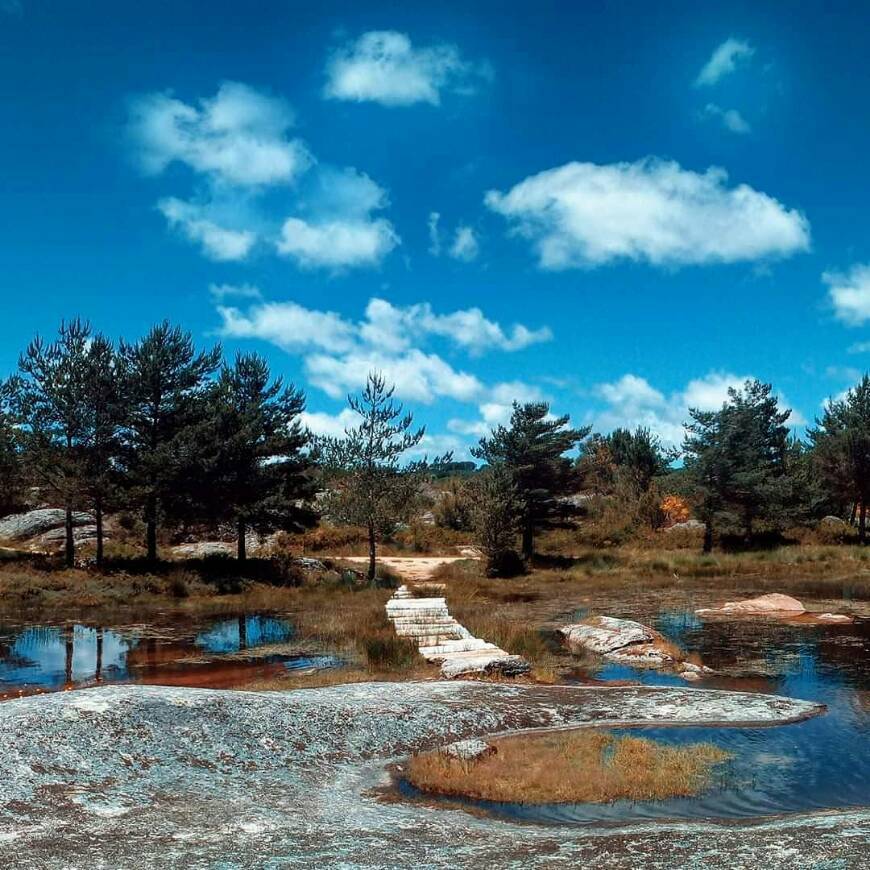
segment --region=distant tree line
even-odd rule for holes
[[[115,344],[79,319],[64,323],[52,343],[36,337],[21,355],[17,372],[0,385],[0,515],[20,509],[30,488],[66,511],[65,557],[69,565],[75,557],[74,511],[87,510],[96,518],[96,562],[102,563],[105,514],[125,511],[141,517],[146,557],[154,561],[161,527],[196,523],[234,528],[239,559],[245,559],[248,532],[299,531],[314,525],[323,510],[334,520],[364,527],[369,543],[369,576],[374,579],[377,545],[421,509],[423,484],[442,477],[438,515],[443,526],[473,531],[494,575],[519,570],[534,556],[537,536],[544,530],[572,526],[590,497],[603,498],[643,527],[661,527],[668,503],[680,503],[704,524],[704,550],[723,536],[738,536],[742,543],[832,514],[856,522],[860,543],[866,541],[866,513],[870,490],[870,377],[866,376],[841,398],[830,401],[803,441],[792,436],[771,385],[753,379],[732,390],[719,410],[690,409],[682,447],[670,449],[645,427],[602,434],[570,426],[568,416],[554,417],[547,402],[515,403],[508,423],[497,426],[471,452],[483,468],[445,456],[408,461],[409,450],[417,454],[426,434],[393,398],[393,389],[378,373],[371,373],[361,394],[348,399],[360,422],[338,438],[315,438],[302,425],[304,393],[270,375],[266,360],[254,353],[223,360],[220,346],[197,350],[190,334],[164,321],[136,342]],[[312,507],[316,491],[323,493],[318,512]]]

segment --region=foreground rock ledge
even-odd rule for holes
[[[630,867],[644,854],[644,866],[674,866],[675,853],[691,859],[717,855],[702,866],[734,866],[733,857],[764,856],[765,868],[781,866],[769,856],[771,844],[788,844],[786,867],[798,866],[794,855],[850,857],[849,849],[866,847],[870,816],[859,813],[827,815],[744,829],[738,839],[726,828],[698,824],[645,826],[603,831],[512,825],[455,811],[380,801],[368,791],[384,779],[385,765],[414,751],[462,739],[516,729],[601,723],[774,724],[797,721],[820,713],[819,705],[772,696],[687,689],[627,687],[613,688],[538,687],[467,682],[428,682],[399,684],[367,683],[285,693],[251,693],[177,688],[116,686],[18,699],[0,705],[0,866],[224,867],[303,866],[486,866],[574,864],[580,858],[589,866]]]

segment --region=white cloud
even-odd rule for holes
[[[276,245],[279,253],[295,260],[302,268],[325,268],[334,270],[377,265],[401,242],[392,224],[384,218],[372,218],[370,214],[389,205],[386,192],[366,175],[351,168],[340,170],[326,168],[319,173],[315,190],[303,205],[311,216],[286,218]]]
[[[292,111],[284,101],[261,93],[241,83],[224,82],[214,97],[201,99],[196,107],[166,94],[156,93],[140,98],[131,105],[130,132],[138,148],[141,165],[148,174],[159,174],[176,161],[210,177],[213,182],[231,185],[252,186],[290,183],[310,166],[312,159],[301,140],[288,138],[287,132],[294,122]]]
[[[341,437],[347,429],[357,426],[360,421],[359,415],[348,407],[334,415],[324,412],[311,412],[305,411],[300,414],[300,423],[316,435],[334,437]]]
[[[619,427],[633,429],[639,426],[647,427],[669,445],[680,445],[685,435],[684,423],[688,421],[690,408],[708,411],[718,410],[727,401],[729,388],[741,389],[750,376],[740,376],[729,373],[713,372],[703,377],[690,380],[684,388],[667,395],[654,387],[644,378],[633,374],[626,374],[613,383],[599,384],[597,393],[606,403],[604,408],[590,415],[597,430],[607,432]],[[793,409],[788,426],[805,426],[806,420],[801,413]],[[789,407],[787,400],[781,394],[777,397],[781,408]]]
[[[220,285],[215,284],[211,284],[209,288],[209,292],[216,301],[221,302],[229,298],[250,299],[261,300],[262,294],[259,288],[249,284],[237,285],[224,284]]]
[[[387,219],[365,220],[332,220],[319,223],[311,223],[299,218],[291,217],[284,222],[277,245],[278,252],[295,260],[302,268],[314,268],[323,267],[336,270],[347,268],[377,265],[400,241],[391,223]]]
[[[747,134],[752,131],[750,126],[737,109],[724,109],[714,103],[708,103],[703,111],[705,115],[719,120],[724,127],[731,132],[738,134]]]
[[[549,341],[553,336],[548,327],[532,330],[521,324],[515,324],[507,331],[499,324],[486,318],[479,308],[459,310],[446,314],[436,314],[429,303],[422,303],[401,308],[381,299],[373,298],[366,307],[366,318],[361,327],[361,335],[370,345],[387,350],[400,350],[408,346],[412,341],[428,335],[440,336],[476,355],[489,350],[517,351],[536,343]]]
[[[754,55],[755,50],[748,42],[730,37],[718,46],[700,72],[695,82],[696,86],[707,86],[714,85],[725,76],[734,72],[738,64],[749,60]]]
[[[385,106],[406,106],[418,103],[439,104],[444,91],[472,93],[474,78],[487,71],[462,60],[456,47],[447,43],[418,48],[414,47],[408,35],[394,31],[370,31],[335,51],[327,63],[324,95],[328,98],[360,102],[373,101]]]
[[[857,354],[866,353],[870,352],[870,341],[865,341],[852,344],[848,349],[848,353],[853,354]]]
[[[470,226],[461,225],[457,227],[453,243],[452,244],[449,253],[452,258],[468,262],[472,261],[477,258],[479,251],[479,242],[474,230]]]
[[[324,350],[336,353],[348,351],[355,346],[354,327],[335,312],[311,310],[292,302],[267,302],[251,306],[245,314],[236,307],[218,306],[217,310],[222,319],[220,334],[225,337],[242,338],[257,338],[274,344],[289,352],[299,352],[312,349]]]
[[[850,326],[860,326],[870,318],[870,264],[855,264],[846,273],[828,272],[823,273],[822,280],[828,287],[828,294],[837,318]]]
[[[207,209],[197,204],[185,202],[172,196],[159,201],[157,207],[171,226],[177,229],[190,241],[199,244],[204,255],[211,259],[222,262],[245,260],[257,240],[256,232],[244,229],[234,229],[222,226],[205,216]]]
[[[574,162],[526,178],[506,193],[491,191],[485,195],[486,206],[508,219],[517,233],[533,242],[541,268],[553,270],[599,266],[622,258],[669,266],[743,261],[788,255],[809,249],[809,221],[797,210],[788,210],[775,199],[744,184],[728,188],[726,171],[711,166],[704,174],[682,169],[677,163],[650,158],[636,162],[601,165]]]
[[[434,336],[474,355],[490,350],[514,351],[552,337],[548,328],[533,330],[516,323],[509,330],[486,318],[478,308],[436,314],[428,303],[400,307],[373,297],[360,321],[351,321],[334,312],[309,309],[294,302],[256,302],[246,310],[221,304],[216,306],[222,322],[219,332],[224,337],[261,339],[304,357],[304,367],[311,383],[336,399],[364,385],[368,372],[378,370],[395,385],[398,397],[428,403],[442,397],[494,406],[483,413],[486,420],[498,413],[494,405],[509,405],[512,398],[525,399],[539,393],[518,383],[501,384],[489,389],[474,375],[456,368],[438,355],[419,347]],[[259,292],[254,288],[219,287],[212,291],[216,300]]]
[[[364,386],[369,371],[380,371],[388,382],[396,386],[396,396],[428,404],[439,398],[451,398],[460,401],[471,401],[482,391],[482,384],[474,375],[456,370],[436,354],[428,354],[415,347],[398,355],[383,354],[373,349],[363,349],[338,356],[315,354],[305,357],[305,368],[310,382],[335,399]]]

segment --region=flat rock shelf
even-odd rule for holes
[[[680,688],[535,686],[474,681],[429,681],[404,683],[364,683],[280,693],[262,693],[145,686],[114,686],[23,698],[0,704],[0,867],[57,868],[76,866],[145,867],[482,867],[703,867],[765,866],[766,870],[812,866],[859,867],[870,835],[870,812],[854,811],[807,815],[739,827],[707,823],[667,823],[581,830],[544,825],[518,825],[418,803],[382,799],[375,790],[389,782],[387,768],[414,753],[460,740],[526,729],[604,725],[777,725],[818,715],[820,705],[776,696]]]
[[[427,661],[441,665],[442,676],[452,678],[473,674],[496,673],[507,676],[520,675],[531,670],[528,661],[520,656],[510,654],[494,644],[475,637],[451,616],[444,597],[417,597],[411,589],[403,584],[387,602],[386,611],[399,636],[406,637],[417,643],[420,653]]]

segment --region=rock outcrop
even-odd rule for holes
[[[66,518],[64,508],[43,508],[27,512],[6,516],[0,520],[0,540],[5,540],[18,542],[36,538],[59,529],[63,532]],[[73,512],[73,527],[88,526],[94,524],[94,518],[91,514],[84,512]],[[63,541],[63,533],[59,538]]]
[[[635,667],[668,669],[673,671],[683,678],[692,681],[699,679],[705,674],[713,673],[711,669],[689,661],[681,650],[651,628],[635,621],[605,616],[592,616],[579,623],[566,626],[560,630],[572,650],[591,652],[602,656],[608,660]]]
[[[855,618],[847,614],[819,613],[806,610],[802,602],[790,596],[779,593],[771,593],[749,599],[726,603],[716,608],[704,608],[696,610],[696,615],[712,617],[768,617],[791,620],[805,624],[828,623],[851,624]]]
[[[420,653],[427,661],[441,665],[442,676],[452,678],[473,674],[500,674],[506,676],[517,676],[528,672],[531,666],[523,657],[510,654],[493,644],[474,636],[450,615],[444,597],[418,598],[403,584],[387,602],[386,611],[399,636],[410,638],[417,643]]]
[[[824,816],[823,823],[777,821],[775,827],[745,826],[736,837],[733,827],[703,824],[625,826],[617,831],[514,824],[419,804],[378,800],[371,790],[383,784],[387,765],[444,744],[522,729],[599,724],[774,725],[818,715],[820,705],[776,696],[679,688],[626,688],[550,687],[468,681],[431,681],[411,683],[366,683],[290,692],[247,692],[135,686],[105,687],[18,699],[0,704],[0,782],[0,866],[49,870],[74,867],[191,867],[267,867],[291,864],[310,867],[498,867],[606,866],[612,870],[694,864],[707,867],[763,866],[768,870],[837,864],[858,867],[870,832],[870,815]],[[801,825],[803,836],[797,838],[789,825]]]

